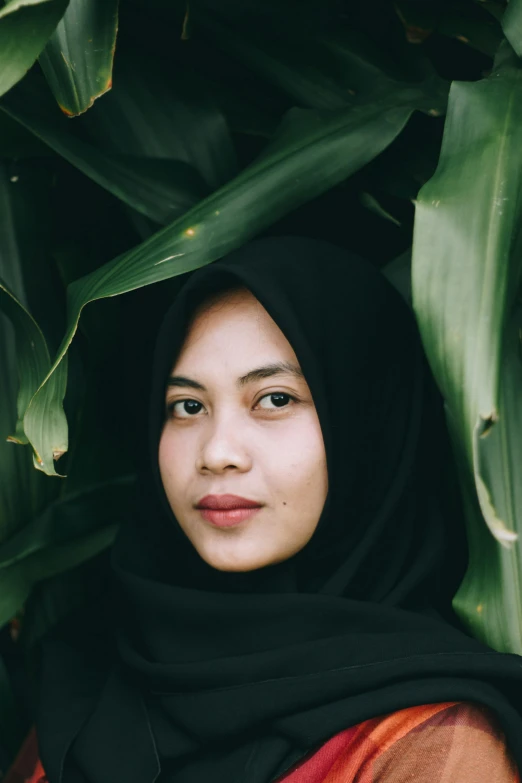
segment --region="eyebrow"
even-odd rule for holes
[[[249,383],[262,379],[283,374],[289,374],[300,379],[304,379],[304,375],[300,367],[288,361],[286,362],[277,362],[253,369],[237,379],[236,384],[238,388],[243,387]],[[203,391],[207,391],[206,387],[197,381],[181,375],[169,376],[167,383],[167,387],[187,387],[197,389]]]

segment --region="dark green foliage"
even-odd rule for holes
[[[11,0],[0,12],[0,184],[0,412],[0,625],[4,625],[0,653],[0,702],[1,752],[10,761],[31,721],[31,709],[18,684],[21,670],[33,671],[39,640],[59,618],[88,598],[93,574],[118,525],[109,505],[131,482],[144,435],[144,411],[151,346],[161,316],[187,271],[208,263],[256,235],[294,233],[329,239],[383,266],[410,255],[418,190],[433,177],[439,161],[450,84],[455,80],[486,82],[499,46],[506,36],[517,53],[519,2],[511,0],[506,18],[504,2],[392,0],[200,0],[184,3],[167,0],[120,0],[119,16],[110,0],[70,0],[68,7],[59,0],[37,0],[26,8]],[[20,641],[12,641],[21,620]]]

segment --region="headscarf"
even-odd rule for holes
[[[153,362],[147,450],[130,517],[122,525],[110,555],[112,594],[105,607],[98,606],[50,636],[44,648],[41,697],[37,725],[42,760],[51,783],[209,783],[270,783],[334,734],[367,719],[419,704],[459,700],[478,702],[496,711],[518,765],[522,769],[522,657],[494,652],[457,628],[449,604],[466,565],[462,518],[445,499],[444,474],[450,455],[445,432],[442,402],[427,365],[413,313],[381,272],[369,263],[328,242],[284,235],[256,239],[214,263],[190,273],[167,313],[159,333]],[[222,573],[204,562],[182,531],[167,501],[158,468],[158,445],[163,425],[166,380],[180,351],[194,310],[206,296],[239,284],[249,288],[281,330],[293,348],[310,389],[322,429],[329,481],[326,500],[314,535],[301,551],[282,563],[244,573]]]

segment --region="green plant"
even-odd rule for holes
[[[454,604],[471,631],[499,649],[522,651],[519,527],[522,523],[520,389],[519,222],[522,167],[519,142],[522,96],[520,1],[488,2],[289,0],[220,1],[114,0],[9,0],[0,11],[0,269],[0,625],[8,636],[11,620],[24,612],[18,645],[28,654],[53,622],[84,599],[83,574],[112,540],[136,465],[134,454],[143,424],[134,418],[144,399],[151,342],[163,308],[175,292],[184,273],[211,262],[259,233],[303,233],[332,239],[408,280],[409,250],[413,242],[413,305],[429,359],[446,401],[465,505],[471,550],[470,568]],[[20,729],[6,741],[11,757],[20,739]],[[7,674],[0,666],[0,685],[10,688]]]

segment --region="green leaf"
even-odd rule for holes
[[[516,542],[522,525],[522,496],[519,491],[522,456],[522,423],[516,397],[520,395],[519,360],[506,337],[506,326],[511,316],[522,269],[519,218],[522,207],[522,68],[506,44],[501,50],[491,77],[474,83],[452,83],[439,165],[433,178],[421,188],[416,207],[413,250],[413,303],[428,358],[446,401],[448,417],[478,499],[482,516],[494,537],[489,542],[493,549],[499,543],[510,555],[501,554],[502,600],[509,605],[508,592],[516,588],[520,543]],[[483,628],[492,646],[505,644],[493,626]],[[506,611],[502,623],[519,623],[522,619],[518,608],[516,618]],[[503,369],[503,357],[511,369]],[[521,640],[518,626],[514,634]],[[471,521],[473,531],[479,523]]]
[[[186,210],[187,206],[195,203],[202,194],[204,187],[200,176],[184,161],[168,161],[164,163],[158,160],[136,159],[129,156],[111,155],[74,136],[70,131],[70,123],[66,118],[55,114],[39,88],[37,80],[27,79],[0,102],[0,109],[23,126],[79,170],[127,204],[158,223],[164,223]]]
[[[121,510],[127,502],[129,489],[134,477],[123,477],[117,480],[92,487],[85,491],[60,498],[46,508],[44,512],[34,519],[0,547],[0,627],[6,623],[23,605],[36,582],[75,567],[100,552],[112,543],[118,527],[115,520],[120,518]]]
[[[518,56],[522,58],[522,4],[521,0],[510,0],[501,20],[503,30],[506,37]]]
[[[97,98],[110,89],[112,84],[112,68],[118,22],[118,0],[71,0],[64,15],[39,58],[40,64],[53,93],[62,111],[69,116],[75,116],[87,110]]]
[[[425,0],[421,3],[411,0],[399,0],[396,6],[399,15],[404,25],[408,39],[414,43],[419,43],[426,37],[433,32],[455,39],[491,57],[494,56],[502,39],[502,29],[487,7],[487,2],[474,3],[462,2],[455,0],[449,5],[445,5],[435,0]]]
[[[403,253],[385,265],[381,270],[385,276],[399,292],[410,307],[412,303],[411,286],[411,247]]]
[[[50,374],[34,395],[24,418],[25,433],[42,460],[41,469],[55,476],[52,454],[55,444],[65,442],[68,433],[59,395],[55,393],[54,375],[63,373],[63,360],[77,328],[80,313],[87,303],[96,299],[116,295],[193,270],[217,259],[255,235],[286,213],[332,187],[371,160],[390,144],[404,126],[415,107],[423,104],[426,99],[421,89],[409,89],[385,99],[341,111],[320,113],[297,109],[290,110],[282,123],[279,135],[258,160],[232,181],[147,241],[73,284],[69,291],[69,327]]]
[[[61,545],[52,545],[20,562],[4,568],[0,568],[0,626],[9,621],[21,608],[29,596],[34,585],[39,581],[75,567],[94,556],[113,543],[118,527],[114,524],[86,536],[82,539]]]
[[[22,374],[25,379],[45,376],[50,366],[49,356],[42,335],[27,309],[28,291],[32,287],[25,284],[26,275],[37,281],[45,259],[32,242],[39,246],[42,239],[39,223],[30,203],[25,199],[25,177],[12,174],[13,168],[0,163],[0,276],[7,280],[0,292],[0,434],[0,544],[21,527],[53,497],[60,488],[58,482],[50,482],[42,473],[34,470],[31,452],[6,441],[7,437],[15,431],[17,419],[18,374]],[[20,390],[18,405],[22,416],[29,385]],[[22,218],[31,224],[31,232],[26,231],[24,237],[20,237]],[[34,177],[26,182],[32,193],[40,193]],[[15,327],[2,311],[2,305],[11,313]],[[44,287],[39,285],[40,293],[44,292],[48,302],[53,303]],[[39,203],[40,214],[45,216],[45,211]],[[26,243],[28,233],[31,240]],[[23,435],[18,426],[19,436]]]
[[[85,605],[94,603],[99,606],[107,599],[106,580],[102,577],[106,575],[105,565],[109,554],[105,548],[101,553],[75,567],[46,578],[35,584],[24,606],[23,615],[21,619],[19,636],[17,642],[20,648],[29,658],[39,652],[34,649],[48,632],[66,617],[81,610]]]
[[[454,607],[471,633],[500,651],[522,654],[522,552],[519,540],[508,548],[493,540],[485,526],[468,468],[465,480],[468,511],[468,538],[470,542],[470,560],[467,574],[454,599]],[[522,462],[522,407],[520,400],[522,385],[522,371],[521,352],[522,309],[520,305],[514,312],[505,338],[500,373],[499,420],[483,440],[479,454],[485,485],[495,487],[496,510],[501,518],[515,521],[517,533],[521,532],[522,486],[520,479],[520,466]]]
[[[54,155],[53,151],[39,140],[29,131],[21,127],[19,123],[9,117],[5,114],[0,112],[0,147],[3,159],[18,159],[28,157],[50,157]]]
[[[143,158],[178,161],[199,174],[198,178],[203,186],[201,196],[213,191],[230,180],[237,172],[237,162],[228,127],[223,114],[217,107],[205,81],[188,68],[178,65],[176,82],[168,77],[164,68],[150,58],[146,58],[133,50],[130,54],[120,53],[115,66],[115,84],[111,92],[86,115],[85,123],[96,144],[108,152]]]
[[[306,24],[306,16],[292,20],[292,24],[285,23],[278,12],[278,24],[275,35],[273,19],[267,24],[257,10],[246,23],[242,13],[239,17],[236,9],[222,5],[200,3],[195,10],[198,29],[213,42],[285,92],[301,106],[319,109],[335,109],[363,102],[407,85],[397,67],[384,56],[382,51],[359,33],[344,29],[327,31],[317,30]],[[422,61],[422,76],[431,76],[433,82],[441,82],[425,57]],[[413,83],[420,79],[415,75]]]
[[[40,329],[32,317],[0,278],[0,308],[11,321],[15,329],[16,353],[18,360],[18,374],[20,378],[24,378],[24,383],[20,388],[17,405],[18,415],[15,434],[10,436],[9,440],[19,443],[27,443],[23,428],[22,420],[30,400],[30,387],[37,387],[46,376],[51,366],[50,358],[45,339]]]
[[[376,198],[371,193],[365,192],[360,193],[360,201],[362,205],[378,216],[393,223],[400,228],[401,224],[400,221],[383,208]]]
[[[10,0],[4,7],[0,8],[0,95],[6,92],[22,78],[35,61],[64,13],[69,0]]]
[[[197,7],[195,13],[198,27],[220,47],[225,50],[286,92],[301,105],[319,109],[335,109],[345,106],[351,102],[350,88],[338,82],[334,60],[325,47],[321,47],[318,42],[309,36],[307,41],[297,38],[291,43],[279,37],[270,40],[252,25],[234,26],[233,21],[225,16],[222,9]]]

